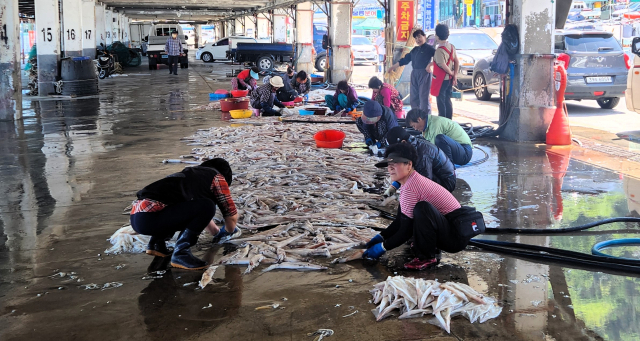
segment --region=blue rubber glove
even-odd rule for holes
[[[342,110],[342,107],[338,105],[335,106],[335,111],[336,113]]]
[[[401,185],[399,182],[395,181],[393,181],[391,185],[397,189],[398,189],[402,186]]]
[[[374,142],[371,138],[367,138],[365,141],[365,144],[368,146],[370,146],[374,144]]]
[[[373,259],[377,259],[381,257],[386,251],[384,248],[382,243],[378,243],[373,246],[365,251],[363,255],[363,258]]]
[[[385,240],[384,239],[381,235],[382,234],[377,234],[377,235],[373,237],[370,241],[365,244],[365,248],[369,249],[370,248],[374,245],[380,243],[381,243]]]
[[[381,149],[382,147],[382,143],[378,141],[377,143],[376,141],[376,145],[378,149]]]

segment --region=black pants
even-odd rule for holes
[[[436,254],[436,248],[450,253],[455,253],[461,251],[466,247],[468,240],[463,240],[458,236],[457,232],[452,229],[447,218],[438,211],[433,205],[428,202],[418,202],[414,208],[413,228],[414,248],[419,258],[430,259],[435,258]]]
[[[215,205],[213,201],[209,199],[203,198],[170,205],[158,212],[140,212],[133,215],[130,218],[133,229],[140,234],[166,238],[172,236],[175,232],[187,229],[199,234],[203,231],[215,215]]]
[[[452,80],[444,80],[441,86],[440,91],[437,97],[437,104],[439,116],[444,117],[448,117],[446,118],[452,119],[453,110],[451,98],[452,96]]]
[[[435,145],[440,148],[455,165],[464,165],[468,163],[472,158],[473,152],[471,145],[467,144],[461,144],[454,140],[450,137],[443,134],[438,134],[435,139]]]
[[[177,74],[177,68],[179,63],[180,55],[174,56],[169,55],[168,58],[169,67],[170,71],[170,75],[172,73]]]

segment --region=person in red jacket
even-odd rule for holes
[[[232,90],[248,90],[251,92],[257,88],[257,81],[259,78],[259,69],[255,66],[250,69],[246,69],[239,73],[236,77],[231,80]]]

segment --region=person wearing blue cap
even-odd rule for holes
[[[239,73],[236,77],[231,80],[232,90],[248,90],[251,92],[257,88],[257,81],[259,78],[259,69],[255,66],[250,69],[246,69]]]
[[[377,102],[372,100],[366,102],[364,106],[364,112],[362,116],[356,120],[356,124],[359,131],[364,135],[365,143],[369,146],[376,146],[379,148],[386,144],[385,137],[390,129],[398,126],[396,116],[390,108],[381,105]]]

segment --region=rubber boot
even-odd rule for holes
[[[175,247],[171,260],[171,265],[176,268],[195,270],[203,269],[207,267],[207,263],[192,255],[190,248],[196,244],[198,239],[198,234],[188,229],[185,229],[177,241]]]
[[[164,238],[152,236],[146,250],[146,253],[153,256],[166,257],[171,255],[172,251],[167,248]]]

